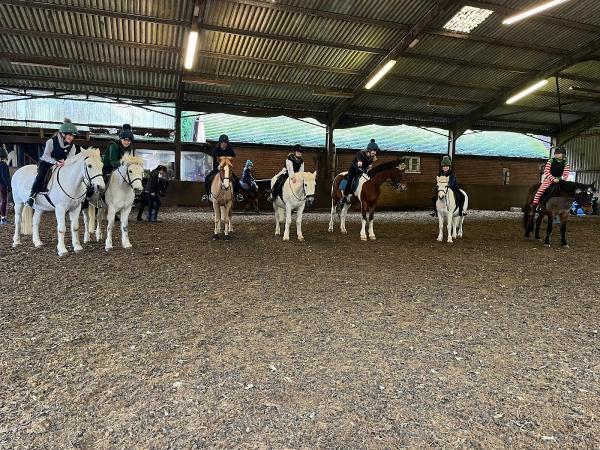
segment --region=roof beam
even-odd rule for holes
[[[600,34],[600,27],[589,24],[577,22],[541,14],[538,14],[527,19],[528,20],[555,26],[564,27],[596,34]],[[490,10],[506,16],[511,16],[521,12],[523,10],[506,7],[484,1],[472,0],[461,0],[462,4]]]
[[[49,39],[54,39],[81,42],[85,42],[106,45],[111,45],[129,48],[139,48],[147,50],[158,51],[170,53],[179,53],[181,48],[174,46],[167,46],[150,44],[112,39],[85,36],[50,32],[11,28],[0,27],[0,34],[7,35],[15,35],[31,37],[39,37]]]
[[[430,61],[463,67],[470,67],[488,70],[500,71],[504,71],[512,73],[531,75],[537,73],[536,70],[500,64],[451,58],[442,56],[421,54],[411,51],[402,55],[402,58],[411,58]]]
[[[517,88],[505,90],[488,103],[477,108],[478,109],[464,119],[460,120],[455,123],[455,131],[457,136],[461,135],[475,123],[497,108],[504,104],[506,100],[513,94],[517,93],[525,86],[542,79],[548,78],[577,63],[582,61],[600,49],[600,38],[597,38],[581,48],[572,52],[541,71]],[[571,98],[576,98],[572,95]]]
[[[568,53],[568,50],[564,49],[560,49],[529,43],[504,39],[494,38],[468,33],[462,33],[444,30],[426,30],[426,34],[452,38],[475,42],[485,43],[485,44],[533,51],[555,55],[562,56]]]
[[[298,44],[302,44],[319,46],[351,51],[355,51],[379,55],[387,53],[386,49],[371,47],[348,44],[340,42],[334,42],[317,39],[310,39],[302,37],[290,36],[285,36],[277,34],[254,31],[202,23],[198,28],[216,32],[258,38],[273,40]]]
[[[372,25],[406,31],[410,29],[410,25],[398,23],[380,19],[337,13],[319,9],[313,9],[291,5],[258,0],[225,0],[230,3],[253,6],[270,9],[278,11],[290,12],[303,15],[351,22]]]
[[[187,22],[182,20],[131,13],[119,12],[111,10],[62,4],[49,3],[45,1],[23,0],[0,0],[0,4],[9,5],[26,8],[31,8],[58,11],[70,13],[76,13],[90,15],[94,15],[102,17],[110,17],[131,20],[141,22],[154,23],[175,26],[185,26]]]
[[[580,120],[573,123],[564,127],[562,132],[558,134],[558,144],[563,144],[573,139],[586,130],[600,123],[600,111],[595,113],[589,114]]]
[[[356,100],[362,92],[364,84],[384,66],[387,61],[398,58],[420,34],[444,12],[454,3],[450,0],[439,0],[434,4],[404,36],[397,45],[384,56],[375,67],[374,66],[367,76],[362,79],[354,91],[354,97],[346,100],[337,105],[332,112],[332,118],[331,123],[333,127],[337,122]]]

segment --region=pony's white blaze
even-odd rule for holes
[[[107,232],[105,244],[105,250],[109,252],[113,247],[112,234],[114,229],[115,217],[118,213],[120,220],[121,236],[121,240],[123,248],[128,249],[132,247],[128,233],[128,225],[129,215],[133,205],[135,195],[143,190],[142,182],[143,172],[143,159],[136,157],[127,155],[122,158],[120,166],[112,172],[107,190],[105,194],[105,199],[106,207],[99,209],[98,217],[96,219],[96,236],[97,240],[102,239],[102,234],[101,227],[104,214],[106,214],[108,222],[107,227]],[[94,223],[95,208],[90,208],[84,211],[84,223],[85,227],[84,236],[84,242],[89,242],[89,223]],[[99,198],[97,202],[103,202]]]
[[[439,229],[437,240],[440,243],[443,239],[444,220],[446,221],[447,231],[447,242],[452,243],[454,239],[463,237],[463,228],[464,216],[459,216],[458,210],[454,193],[448,186],[449,177],[445,176],[436,176],[437,190],[437,197],[436,206],[438,215]],[[468,207],[468,197],[465,191],[461,189],[461,191],[465,197],[463,212],[466,212]]]
[[[280,222],[285,211],[285,226],[283,240],[289,240],[289,231],[291,220],[292,212],[297,210],[296,226],[298,240],[303,241],[304,239],[301,228],[303,212],[307,202],[311,205],[314,200],[317,171],[312,173],[308,172],[300,172],[295,175],[296,181],[294,184],[290,177],[284,184],[282,190],[283,201],[279,196],[273,199],[273,203],[275,220],[275,235],[280,235]],[[271,189],[277,179],[277,175],[271,179]]]
[[[44,195],[37,195],[35,204],[31,230],[33,237],[33,243],[37,248],[43,245],[39,235],[39,228],[42,212],[54,210],[57,222],[57,250],[60,257],[68,253],[64,240],[66,229],[65,213],[69,213],[71,225],[72,242],[75,252],[83,249],[79,241],[79,216],[82,202],[88,188],[92,188],[97,191],[103,191],[105,187],[102,175],[102,164],[99,149],[95,148],[88,148],[68,160],[62,168],[54,170],[48,185],[48,193],[49,201]],[[11,182],[15,209],[15,233],[13,239],[13,246],[19,245],[21,232],[29,230],[21,228],[23,218],[26,225],[31,215],[31,208],[25,207],[32,185],[37,173],[36,165],[29,165],[16,170]]]

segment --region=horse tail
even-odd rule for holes
[[[88,208],[89,225],[88,226],[89,230],[95,230],[96,226],[96,207],[89,203]]]
[[[32,229],[32,223],[33,209],[29,207],[23,207],[21,214],[21,234],[26,235],[32,235],[33,230]]]

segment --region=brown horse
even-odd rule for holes
[[[566,240],[566,226],[570,210],[574,200],[588,213],[592,211],[592,203],[594,195],[596,191],[594,184],[590,185],[562,180],[556,185],[550,186],[542,198],[539,207],[537,220],[535,220],[535,215],[536,211],[532,211],[531,203],[540,185],[539,183],[531,187],[527,196],[523,214],[523,222],[525,230],[525,237],[530,237],[535,222],[535,238],[541,241],[540,232],[540,228],[544,217],[547,217],[547,230],[543,245],[550,247],[550,238],[555,217],[560,217],[561,227],[561,246],[567,248],[569,247]]]
[[[211,186],[211,194],[213,206],[215,224],[213,238],[214,240],[219,239],[221,230],[221,222],[224,222],[224,239],[229,240],[229,234],[233,229],[231,222],[233,199],[233,185],[230,177],[232,171],[233,161],[233,157],[219,157],[219,174],[214,176]]]
[[[351,203],[346,203],[342,208],[340,214],[340,229],[343,234],[347,233],[345,222],[346,215],[348,210],[352,204],[360,203],[362,215],[362,227],[360,235],[362,241],[367,241],[366,227],[368,223],[368,233],[371,240],[377,239],[373,230],[374,212],[376,203],[381,193],[380,187],[384,182],[389,181],[401,192],[406,190],[408,180],[405,173],[406,165],[403,158],[375,166],[368,174],[361,174],[358,186],[353,193]],[[343,196],[343,192],[340,189],[340,183],[346,176],[346,172],[342,172],[335,177],[333,181],[331,195],[332,204],[331,209],[331,214],[329,226],[329,232],[334,232],[334,219],[337,214],[337,207],[338,203]]]

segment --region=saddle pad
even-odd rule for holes
[[[360,176],[358,176],[354,178],[351,189],[351,191],[353,194],[356,190],[360,181]],[[347,184],[347,178],[344,178],[340,183],[339,188],[341,192],[343,192]]]

